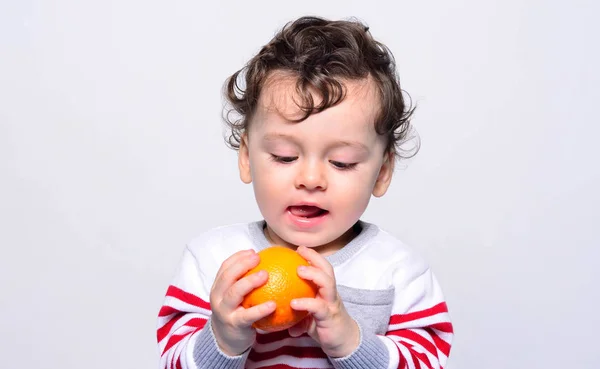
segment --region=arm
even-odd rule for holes
[[[338,369],[371,368],[406,369],[442,369],[445,365],[449,355],[453,334],[453,330],[446,304],[443,299],[440,287],[431,271],[428,269],[423,273],[417,276],[407,283],[403,278],[397,277],[396,288],[396,295],[388,328],[386,335],[364,334],[361,329],[361,339],[358,348],[351,354],[345,357],[332,359],[333,366]]]
[[[453,337],[453,328],[445,301],[438,283],[430,269],[421,274],[408,283],[397,295],[387,332],[385,337],[380,337],[386,345],[390,354],[390,368],[406,368],[411,369],[415,368],[442,369],[445,365],[449,356]],[[415,296],[407,301],[404,296]]]
[[[414,369],[441,369],[448,358],[452,334],[452,328],[440,288],[429,268],[420,263],[399,266],[393,275],[395,294],[390,321],[386,335],[379,336],[372,333],[365,332],[360,326],[347,312],[337,291],[334,272],[330,264],[314,250],[299,246],[297,251],[312,264],[308,267],[299,268],[298,275],[302,278],[313,281],[320,289],[316,297],[292,300],[292,309],[310,311],[310,317],[289,330],[292,336],[297,336],[304,332],[317,341],[336,369],[379,369],[383,368]]]
[[[187,247],[184,252],[178,272],[168,289],[163,304],[158,314],[157,329],[157,338],[160,357],[160,368],[165,369],[198,369],[219,367],[224,369],[231,368],[243,368],[248,352],[237,356],[228,356],[220,350],[213,333],[211,326],[211,309],[209,301],[210,287],[214,281],[208,281],[201,271],[195,258]]]

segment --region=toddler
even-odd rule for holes
[[[412,109],[405,104],[390,50],[372,37],[367,27],[356,21],[332,21],[315,17],[302,17],[288,24],[242,69],[231,76],[226,85],[227,98],[237,119],[228,114],[226,120],[230,129],[227,141],[238,153],[239,174],[242,181],[252,186],[263,219],[247,224],[232,224],[207,231],[187,244],[177,273],[168,289],[159,315],[157,336],[162,368],[273,368],[342,368],[346,369],[385,368],[442,368],[448,359],[453,335],[453,329],[441,289],[429,266],[406,245],[378,226],[361,220],[371,196],[382,197],[390,185],[396,160],[409,154],[400,147],[409,139]],[[251,325],[277,308],[271,301],[246,309],[240,306],[244,296],[267,281],[266,272],[242,277],[260,261],[257,252],[273,245],[281,245],[295,250],[310,263],[309,267],[299,268],[298,275],[318,286],[317,297],[292,300],[292,309],[309,312],[308,317],[290,329],[273,333],[258,331]]]

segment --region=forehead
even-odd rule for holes
[[[359,80],[339,80],[345,89],[344,99],[339,103],[319,113],[313,113],[306,120],[297,123],[293,122],[303,117],[305,113],[299,106],[303,101],[297,89],[297,79],[293,76],[280,73],[272,75],[267,79],[261,92],[254,117],[250,126],[250,130],[267,131],[283,129],[288,130],[309,130],[316,134],[320,131],[322,133],[341,132],[361,134],[375,134],[374,123],[380,107],[380,102],[377,83],[370,77]],[[318,106],[322,99],[321,94],[313,89],[310,94],[313,100],[314,106]]]

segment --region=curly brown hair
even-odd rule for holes
[[[226,80],[224,93],[229,106],[224,115],[224,120],[230,131],[225,140],[230,148],[238,151],[243,134],[247,130],[253,115],[256,111],[261,91],[272,72],[283,72],[296,78],[296,91],[300,99],[297,106],[305,114],[294,122],[301,122],[312,114],[320,112],[341,102],[347,93],[343,80],[361,80],[371,76],[377,85],[380,99],[380,108],[375,123],[375,129],[378,134],[386,137],[386,150],[401,158],[407,158],[415,155],[419,147],[418,137],[409,137],[414,133],[410,120],[415,108],[405,102],[397,74],[395,60],[390,50],[382,43],[375,40],[369,32],[369,27],[357,20],[333,21],[318,17],[307,16],[288,23],[241,69],[236,72]],[[401,146],[412,138],[417,138],[414,146],[407,150]],[[320,103],[315,106],[313,96],[316,92],[320,98]],[[232,113],[236,114],[238,118],[232,119]]]

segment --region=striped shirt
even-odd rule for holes
[[[258,251],[270,246],[263,232],[264,221],[248,223],[219,227],[206,232],[189,243],[184,250],[179,269],[167,290],[163,305],[158,313],[157,336],[161,367],[169,369],[234,368],[294,369],[299,368],[378,369],[395,368],[426,369],[443,368],[449,356],[453,335],[453,328],[439,284],[427,264],[411,249],[388,233],[369,223],[360,221],[361,233],[339,251],[326,257],[334,268],[338,291],[348,312],[356,321],[360,329],[360,344],[352,354],[343,358],[329,358],[310,336],[291,337],[287,331],[259,334],[252,348],[239,356],[228,356],[219,349],[211,329],[209,295],[215,276],[223,261],[237,251],[253,248]]]

